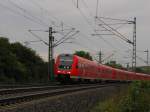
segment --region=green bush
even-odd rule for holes
[[[129,90],[129,91],[128,95],[123,98],[122,99],[119,104],[120,112],[150,112],[150,82],[142,82],[138,81],[140,82],[136,82],[132,84]]]
[[[120,96],[115,96],[115,97],[104,102],[100,103],[95,107],[94,108],[91,112],[150,112],[150,82],[140,81],[132,83],[130,87],[129,88],[125,94],[124,92],[119,95]]]
[[[25,83],[32,82],[30,83],[36,82],[34,83],[41,82],[46,82],[47,80],[47,63],[42,60],[36,53],[36,52],[31,49],[24,46],[20,43],[16,42],[17,43],[9,43],[9,40],[6,38],[4,38],[0,37],[0,83]]]

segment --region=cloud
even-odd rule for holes
[[[87,50],[91,52],[95,52],[101,49],[104,53],[113,51],[117,49],[120,54],[116,54],[116,58],[119,60],[123,60],[122,55],[128,55],[124,51],[130,48],[128,44],[119,39],[112,37],[105,36],[104,39],[96,37],[92,37],[93,31],[95,27],[94,18],[96,7],[96,0],[85,0],[79,1],[79,8],[77,8],[75,4],[77,2],[74,0],[17,0],[7,0],[9,1],[0,0],[0,14],[1,12],[0,19],[1,17],[0,26],[0,33],[7,35],[11,41],[19,41],[23,43],[25,41],[35,40],[37,39],[27,32],[30,29],[41,29],[48,30],[48,26],[44,25],[43,22],[49,25],[53,24],[57,25],[53,28],[57,30],[62,28],[55,27],[61,25],[61,22],[64,22],[64,26],[69,26],[69,28],[73,27],[75,28],[84,34],[84,36],[80,34],[77,35],[76,44],[63,44],[59,46],[55,49],[55,55],[65,52],[73,52],[81,49]],[[150,1],[146,0],[103,0],[99,0],[99,8],[98,15],[101,16],[133,20],[133,17],[137,17],[137,49],[146,50],[144,49],[150,48],[149,42],[150,40],[148,37],[149,35],[150,17],[149,13],[150,7],[149,8]],[[36,50],[42,56],[46,57],[47,52],[47,48],[44,44],[38,43],[30,43],[30,47]],[[129,37],[129,39],[132,39],[132,26],[124,26],[121,32]],[[46,41],[48,41],[48,34],[43,33],[35,32],[40,36]],[[62,37],[62,35],[56,35],[55,38],[58,39]],[[22,8],[17,8],[14,4],[15,4]],[[139,64],[145,64],[140,62],[139,62]],[[109,44],[110,42],[114,47]]]

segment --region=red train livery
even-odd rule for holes
[[[78,56],[77,55],[67,54],[61,54],[57,57],[55,65],[55,76],[58,80],[71,79],[80,80],[84,79],[93,80],[103,80],[124,81],[141,80],[150,80],[150,75],[140,73],[136,73],[123,70],[113,68],[105,65],[99,64],[97,63],[86,59]]]

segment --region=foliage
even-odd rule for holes
[[[87,59],[89,60],[93,60],[92,57],[89,52],[81,51],[76,51],[74,54]]]
[[[115,62],[117,61],[110,61],[104,64],[110,66],[111,66],[111,67],[120,69],[124,69],[122,65],[117,63]]]
[[[150,82],[135,82],[135,84],[134,82],[130,88],[129,93],[129,94],[123,98],[120,102],[120,104],[121,112],[149,112],[150,110],[150,95],[149,97],[150,93]]]
[[[141,73],[150,74],[150,67],[144,66],[142,67],[138,67],[136,68],[136,72]]]
[[[107,101],[101,103],[92,110],[91,112],[150,112],[150,82],[135,82],[129,87],[129,91],[128,89],[127,93],[123,93],[116,97],[114,97],[114,98]]]
[[[19,43],[9,43],[8,39],[4,38],[1,37],[0,40],[0,82],[12,83],[15,82],[38,82],[42,80],[46,80],[47,74],[47,64],[34,52],[36,51],[30,50],[32,49],[26,47]]]

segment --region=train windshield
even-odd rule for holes
[[[62,69],[71,69],[73,61],[73,55],[61,55],[60,58],[60,63],[59,68]]]

